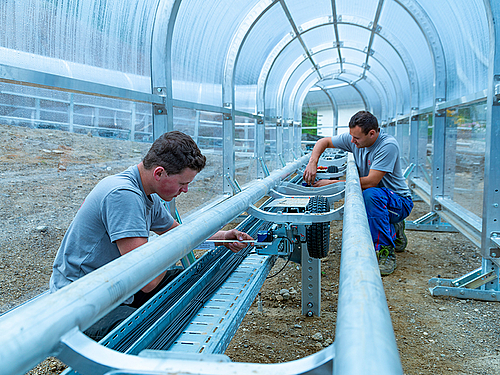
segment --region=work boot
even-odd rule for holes
[[[396,268],[396,258],[394,250],[391,246],[381,246],[380,250],[378,253],[378,259],[379,269],[382,276],[386,276],[392,274]]]
[[[408,242],[407,238],[405,234],[405,221],[403,220],[399,222],[394,224],[395,234],[396,232],[396,238],[394,241],[395,247],[395,251],[398,252],[402,252],[404,251],[406,247]]]

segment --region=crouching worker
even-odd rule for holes
[[[318,160],[326,148],[336,148],[353,153],[355,162],[359,173],[361,186],[369,225],[382,277],[391,274],[396,268],[396,257],[395,252],[403,252],[408,241],[404,232],[404,220],[410,213],[413,207],[410,191],[403,176],[400,161],[398,144],[395,138],[379,128],[377,119],[370,112],[360,111],[351,118],[349,124],[349,133],[318,140],[314,147],[308,164],[303,175],[304,181],[313,186],[323,186],[339,181],[321,180],[315,182]]]
[[[188,191],[188,185],[205,166],[206,159],[190,136],[177,131],[173,131],[164,134],[155,141],[142,162],[118,174],[107,177],[98,183],[85,199],[65,235],[56,256],[50,281],[50,291],[54,292],[142,245],[148,241],[150,231],[162,234],[180,225],[173,218],[161,200],[170,201],[179,195]],[[162,273],[125,302],[89,328],[85,333],[95,340],[99,340],[160,290],[179,273],[176,269]],[[210,238],[217,240],[235,240],[224,245],[236,253],[248,244],[236,241],[253,239],[247,234],[234,229],[227,231],[219,231]]]

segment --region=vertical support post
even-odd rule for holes
[[[257,157],[257,160],[263,160],[265,164],[265,128],[263,114],[258,112],[259,118],[255,120],[255,128],[256,130],[254,135],[255,139],[255,153]],[[257,178],[265,178],[264,172],[261,167],[260,169],[257,162],[256,164],[257,170]]]
[[[438,212],[439,208],[434,199],[438,196],[442,197],[444,195],[445,187],[445,153],[446,149],[445,140],[446,112],[443,110],[439,110],[434,113],[433,144],[432,175],[431,198],[431,209]]]
[[[230,103],[224,103],[224,107],[230,109],[230,113],[223,113],[223,175],[229,175],[234,181],[235,177],[235,163],[234,140],[234,109]],[[228,181],[224,179],[223,194],[231,194],[233,190],[232,189]]]
[[[199,136],[200,118],[200,111],[196,110],[195,113],[194,132],[193,140],[198,144],[199,140]]]
[[[416,167],[411,174],[411,177],[420,177],[421,175],[419,163],[418,152],[418,143],[419,115],[412,115],[410,121],[410,130],[409,145],[410,149],[409,160],[409,164],[413,163]]]
[[[498,254],[497,246],[491,239],[500,237],[500,145],[498,141],[500,136],[500,26],[497,21],[500,17],[500,4],[496,1],[485,1],[486,9],[491,10],[489,14],[490,44],[489,69],[488,73],[489,81],[487,103],[486,153],[485,154],[484,177],[483,210],[481,249],[481,254],[483,258],[483,272],[494,270],[496,274],[495,280],[486,284],[484,288],[499,290],[498,279],[499,275],[498,258],[494,258],[493,254]]]
[[[293,153],[294,147],[294,124],[292,120],[288,120],[287,122],[288,126],[288,145],[289,157],[289,161],[293,161],[294,159],[294,151]]]
[[[280,155],[283,156],[283,128],[281,118],[278,118],[276,122],[276,147],[277,149],[276,168],[281,168]]]
[[[321,263],[320,259],[314,259],[309,256],[306,242],[304,243],[301,252],[301,264],[302,300],[302,314],[308,316],[320,316],[321,312]]]
[[[282,133],[283,131],[282,138],[282,143],[283,149],[282,154],[284,158],[284,159],[287,163],[290,159],[289,158],[290,151],[289,138],[289,132],[288,123],[286,120],[282,120]]]
[[[453,199],[455,183],[455,179],[457,156],[456,158],[457,148],[457,127],[454,122],[450,117],[446,116],[445,127],[446,125],[445,136],[445,187],[444,194],[451,199]]]
[[[295,155],[299,156],[303,154],[302,152],[301,141],[301,135],[302,131],[301,122],[295,121],[293,122],[294,126],[294,145]]]
[[[430,186],[431,183],[428,172],[426,169],[427,156],[427,152],[428,132],[429,128],[428,119],[428,115],[420,115],[418,123],[417,146],[418,150],[417,163],[417,167],[420,173],[419,177],[423,177]]]

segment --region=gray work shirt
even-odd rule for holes
[[[138,237],[149,238],[149,230],[162,232],[169,229],[173,224],[174,220],[164,205],[162,201],[155,193],[148,197],[144,191],[137,165],[133,166],[121,173],[105,178],[97,184],[87,197],[74,218],[63,239],[54,262],[52,275],[50,279],[50,291],[54,292],[59,289],[114,260],[120,256],[116,241],[123,238]]]
[[[412,196],[403,176],[399,154],[399,147],[396,139],[392,136],[386,133],[381,129],[376,141],[371,147],[359,148],[351,141],[352,137],[348,132],[331,138],[334,147],[353,153],[354,158],[360,177],[364,177],[368,176],[370,169],[386,172],[384,176],[376,187],[385,187],[393,191],[400,196],[408,197]]]

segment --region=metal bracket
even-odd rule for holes
[[[230,185],[233,191],[234,196],[235,195],[242,191],[242,190],[235,178],[234,181],[228,172],[225,176],[226,179]]]
[[[491,232],[490,239],[496,246],[498,248],[500,248],[500,233],[498,232]],[[497,250],[499,249],[490,249],[490,251],[493,250],[499,255],[495,256],[491,255],[494,257],[500,257],[500,252]]]
[[[458,232],[452,225],[448,223],[442,222],[440,216],[435,212],[430,212],[425,215],[413,221],[405,221],[405,228],[409,230],[437,231],[442,232]]]
[[[413,170],[415,166],[415,164],[414,163],[410,163],[403,173],[404,178],[406,179],[410,175]]]
[[[282,167],[285,167],[286,166],[286,162],[285,162],[282,154],[280,153],[279,152],[278,157],[282,165]]]
[[[258,159],[260,163],[262,169],[265,176],[268,177],[270,174],[268,167],[266,165],[264,159],[263,161],[263,157],[259,157]]]
[[[153,106],[154,110],[154,114],[157,115],[167,115],[167,112],[165,104],[154,104]]]
[[[497,278],[496,272],[492,270],[483,274],[482,268],[479,268],[457,279],[431,278],[428,282],[429,286],[429,290],[432,296],[452,296],[458,298],[475,299],[489,301],[500,301],[500,292],[495,290],[480,290],[479,288]]]

